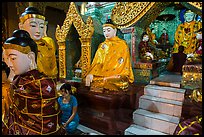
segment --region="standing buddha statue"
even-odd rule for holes
[[[33,40],[37,43],[38,47],[38,52],[37,67],[40,72],[42,72],[48,76],[53,77],[57,77],[58,70],[57,69],[57,65],[55,53],[56,49],[55,44],[53,39],[47,36],[45,32],[47,28],[47,23],[43,14],[40,13],[37,8],[33,7],[29,7],[25,9],[25,10],[21,15],[20,17],[19,28],[28,32]]]

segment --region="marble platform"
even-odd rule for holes
[[[166,73],[159,75],[159,77],[157,77],[151,80],[150,83],[151,84],[162,86],[166,86],[180,88],[181,86],[181,82],[182,76],[178,74],[174,73],[172,73],[164,74]]]
[[[139,104],[139,108],[146,110],[150,110],[152,112],[165,114],[174,116],[181,117],[182,106],[182,102],[178,101],[172,100],[161,98],[145,95],[144,95],[140,97]]]
[[[133,119],[135,124],[141,126],[148,128],[152,130],[157,130],[155,131],[163,132],[163,133],[172,135],[177,126],[179,122],[179,118],[177,117],[164,114],[160,113],[156,113],[151,111],[141,109],[137,109],[133,114]]]
[[[184,99],[185,91],[187,90],[180,88],[181,79],[181,75],[179,75],[171,73],[165,73],[151,80],[149,85],[144,86],[144,95],[140,96],[139,101],[139,108],[134,111],[133,114],[133,124],[130,125],[124,132],[125,135],[173,135],[174,132],[176,128],[180,121],[182,110]]]
[[[79,124],[77,128],[79,130],[85,134],[83,135],[106,135],[102,133],[88,127],[83,125]]]
[[[150,85],[151,84],[147,85],[144,88],[144,94],[156,97],[164,98],[165,99],[169,99],[173,100],[182,101],[184,100],[184,96],[185,90],[180,88],[166,87],[166,86]]]
[[[133,124],[131,125],[130,126],[127,130],[126,128],[125,132],[126,134],[124,135],[169,135],[158,131],[152,130],[148,128],[145,128],[145,127]]]

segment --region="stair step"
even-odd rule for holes
[[[158,131],[149,129],[135,124],[130,125],[126,130],[125,129],[124,135],[169,135]]]
[[[162,74],[164,75],[160,75],[160,76],[155,78],[150,81],[150,84],[154,84],[162,86],[168,86],[173,87],[180,88],[181,84],[181,80],[182,76],[181,75],[171,74]]]
[[[140,109],[138,109],[133,112],[133,120],[135,124],[141,126],[155,130],[168,134],[173,134],[175,129],[178,124],[180,119],[177,117],[164,114],[160,113],[151,112],[146,110]]]
[[[145,95],[149,95],[157,97],[164,98],[168,99],[175,100],[183,102],[184,98],[185,91],[186,91],[185,89],[175,88],[162,86],[154,85],[146,85],[144,88],[144,93]]]
[[[154,113],[159,113],[175,116],[179,117],[181,116],[182,108],[182,102],[178,101],[172,100],[161,98],[156,97],[147,95],[144,95],[140,97],[139,102],[139,108],[146,110],[156,112]]]

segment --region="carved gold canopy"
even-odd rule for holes
[[[90,65],[91,55],[90,48],[91,39],[94,32],[94,27],[92,18],[89,16],[86,22],[86,25],[83,21],[81,16],[80,16],[78,11],[74,3],[75,2],[71,2],[63,24],[63,26],[59,27],[61,26],[57,25],[55,36],[56,36],[57,42],[59,46],[59,77],[62,78],[66,78],[66,60],[65,56],[66,50],[66,44],[65,46],[66,37],[69,31],[72,24],[73,24],[77,31],[79,35],[81,43],[81,56],[80,60],[82,65],[81,70],[82,68],[82,77],[83,77]]]
[[[169,5],[173,3],[174,2],[117,2],[112,10],[112,13],[111,18],[113,21],[117,26],[117,28],[125,28],[129,27],[134,24],[137,23],[137,25],[140,25],[140,27],[145,28],[153,21],[154,21],[159,14]],[[202,15],[202,2],[180,2],[182,5],[188,8],[193,10],[196,14],[201,15]]]
[[[83,21],[82,18],[79,14],[73,1],[72,3],[71,1],[69,9],[66,15],[66,19],[65,19],[62,27],[60,28],[59,24],[58,26],[57,24],[56,33],[56,38],[58,41],[59,42],[64,42],[68,33],[69,30],[72,24],[72,22],[74,26],[79,34],[80,37],[83,38],[91,38],[92,34],[93,36],[94,28],[92,18],[89,16],[86,22],[86,25]]]

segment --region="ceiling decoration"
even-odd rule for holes
[[[113,21],[117,26],[117,27],[121,29],[122,28],[129,27],[137,22],[141,20],[145,20],[145,22],[142,22],[142,27],[145,27],[149,25],[152,21],[156,19],[156,18],[162,10],[164,10],[167,5],[171,4],[171,2],[133,2],[118,2],[112,10],[112,14],[111,18]]]
[[[172,2],[117,2],[112,10],[112,13],[111,18],[118,28],[120,29],[129,27],[133,25],[137,25],[138,27],[145,28],[149,26],[156,18],[164,20],[164,19],[168,20],[172,20],[174,17],[175,19],[174,15],[163,15],[161,18],[157,16],[168,6],[169,6],[176,3]],[[201,16],[202,16],[202,2],[179,2],[176,4],[182,4],[184,8],[185,7],[191,9],[197,14]]]

